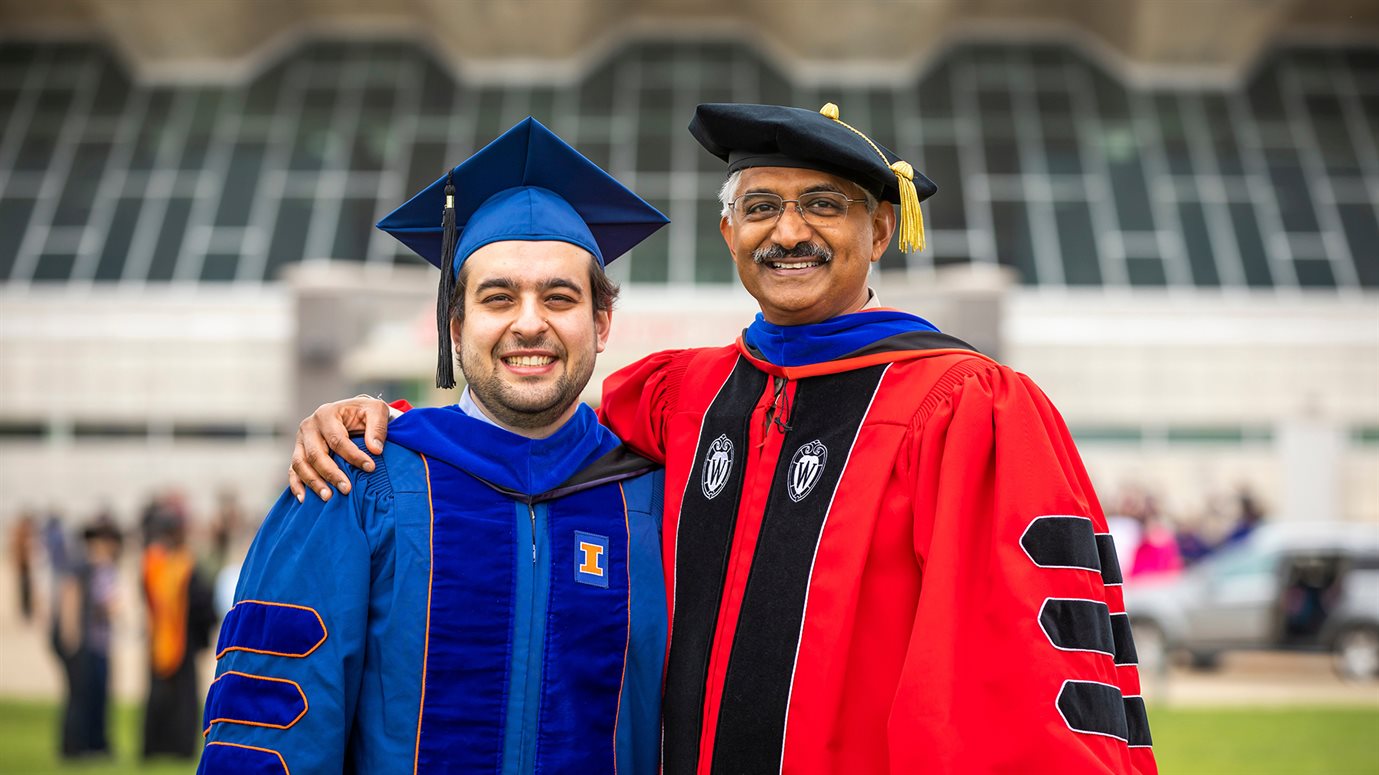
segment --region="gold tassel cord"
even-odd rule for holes
[[[922,251],[925,247],[925,242],[922,211],[916,188],[913,182],[913,167],[905,161],[897,161],[889,167],[897,176],[901,202],[901,214],[898,239],[898,246],[903,253]]]
[[[914,170],[910,164],[902,160],[889,165],[885,155],[875,143],[862,132],[841,120],[839,108],[835,103],[829,102],[820,109],[819,113],[853,132],[866,141],[896,176],[901,200],[901,208],[898,241],[898,246],[902,252],[909,253],[923,250],[925,246],[923,216],[917,192],[913,182]]]

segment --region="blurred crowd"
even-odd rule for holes
[[[164,756],[191,759],[200,750],[203,687],[197,685],[196,656],[211,644],[216,628],[231,604],[241,562],[256,526],[247,523],[234,492],[223,492],[210,514],[194,515],[182,491],[171,489],[153,494],[137,514],[123,521],[107,507],[81,521],[57,512],[24,511],[12,522],[9,544],[12,570],[17,574],[18,609],[25,626],[43,627],[65,683],[59,734],[61,755],[65,760],[109,756],[108,720],[112,634],[118,622],[142,622],[148,679],[143,721],[142,754],[145,759]],[[123,611],[121,589],[135,583],[142,600],[142,611]]]
[[[1204,508],[1188,514],[1166,514],[1160,507],[1161,500],[1149,489],[1139,485],[1127,485],[1103,504],[1121,568],[1127,578],[1173,574],[1242,541],[1264,522],[1265,511],[1259,497],[1247,486],[1209,499]]]

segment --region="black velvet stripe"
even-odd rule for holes
[[[1070,728],[1077,732],[1109,736],[1128,741],[1128,727],[1126,715],[1127,706],[1119,690],[1113,686],[1094,682],[1066,681],[1057,698],[1057,708]]]
[[[859,357],[876,353],[902,351],[913,351],[939,349],[958,349],[978,352],[977,348],[956,337],[939,332],[919,331],[912,331],[887,337],[843,356],[843,359]]]
[[[1113,655],[1115,651],[1112,625],[1107,604],[1090,600],[1049,598],[1045,601],[1039,616],[1040,625],[1055,647],[1066,650],[1093,651]]]
[[[1085,518],[1070,516],[1040,516],[1031,521],[1021,539],[1021,545],[1034,563],[1041,568],[1076,568],[1099,572],[1102,567],[1099,558],[1098,546],[1091,521]]]
[[[741,607],[726,675],[714,746],[713,772],[729,773],[778,772],[798,642],[816,548],[839,480],[886,365],[802,380],[797,388],[790,424],[774,476]]]
[[[1104,585],[1110,585],[1122,584],[1123,579],[1113,538],[1110,534],[1097,534],[1096,539]]]
[[[682,775],[696,772],[708,661],[717,619],[743,478],[752,408],[764,391],[768,377],[741,357],[708,410],[702,423],[696,455],[683,496],[678,527],[674,588],[673,637],[667,663],[663,710],[664,733],[663,768],[665,775]],[[726,477],[710,498],[704,484],[707,453],[722,436],[731,443],[733,455]]]
[[[833,360],[844,360],[881,353],[943,349],[958,349],[979,352],[975,347],[953,336],[939,332],[923,331],[911,331],[887,337],[868,345],[840,356]],[[748,348],[754,357],[765,360],[761,352],[749,344]]]
[[[1145,747],[1152,746],[1152,741],[1145,703],[1142,697],[1126,697],[1123,701],[1128,730],[1128,744],[1133,747]]]
[[[1115,648],[1114,655],[1114,661],[1116,665],[1132,665],[1138,662],[1137,653],[1134,643],[1128,613],[1119,613],[1111,615],[1111,624]]]

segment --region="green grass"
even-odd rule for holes
[[[1379,775],[1379,708],[1334,708],[1226,709],[1151,709],[1151,722],[1157,758],[1163,775],[1229,775],[1235,773],[1255,775]],[[115,755],[113,761],[64,765],[56,758],[58,707],[50,703],[0,700],[0,773],[18,775],[71,772],[92,775],[142,774],[169,775],[195,772],[193,763],[162,761],[146,767],[138,758],[140,711],[133,707],[117,707],[110,732]]]
[[[1162,775],[1229,775],[1235,773],[1258,775],[1379,775],[1379,708],[1291,707],[1283,708],[1200,708],[1185,709],[1151,708],[1150,721],[1156,755]]]
[[[139,759],[142,710],[132,706],[119,706],[113,711],[109,730],[113,756],[111,760],[74,763],[64,763],[57,757],[60,708],[54,703],[12,700],[0,700],[0,773],[7,775],[39,775],[49,773],[70,773],[86,775],[188,775],[195,772],[195,762],[163,759],[146,764]]]

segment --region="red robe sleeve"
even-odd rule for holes
[[[670,350],[654,353],[615,372],[605,379],[598,415],[602,423],[636,452],[658,463],[665,464],[665,444],[667,423],[678,401],[679,391],[692,350]]]
[[[1021,772],[1156,773],[1117,569],[1105,519],[1064,422],[1047,398],[1028,378],[1000,365],[981,365],[959,379],[941,379],[935,408],[914,420],[906,461],[914,486],[914,549],[922,569],[922,585],[901,679],[887,726],[892,772]]]

